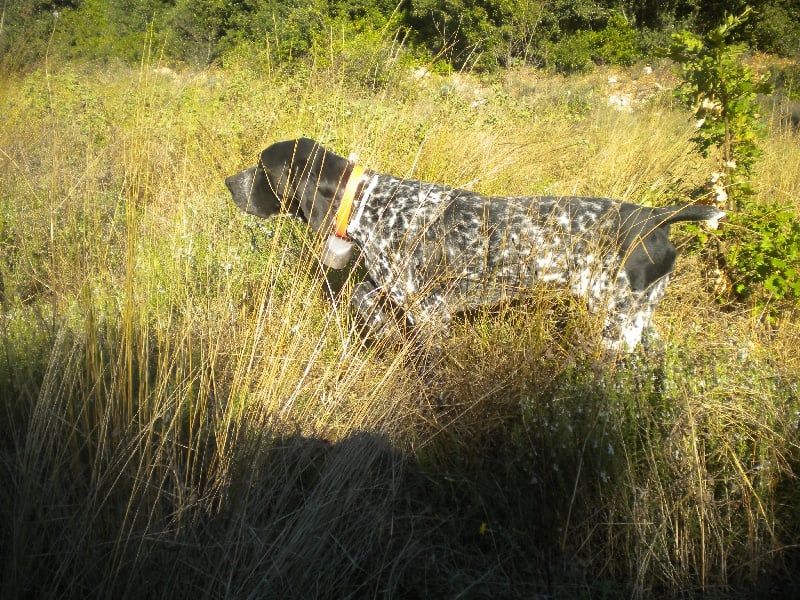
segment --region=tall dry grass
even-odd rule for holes
[[[298,222],[246,218],[228,201],[223,178],[253,163],[258,152],[272,141],[307,135],[378,170],[466,187],[490,194],[583,193],[657,204],[676,202],[711,170],[689,147],[690,125],[663,92],[627,114],[608,107],[606,75],[564,80],[527,72],[485,82],[469,77],[416,81],[394,65],[387,84],[374,90],[329,67],[288,73],[240,64],[202,72],[155,73],[147,62],[138,69],[52,64],[24,77],[6,75],[0,93],[0,252],[2,439],[0,500],[3,597],[147,597],[582,596],[721,595],[789,588],[797,583],[798,355],[793,321],[765,333],[745,310],[724,312],[713,302],[713,281],[698,258],[682,257],[671,291],[657,316],[664,346],[609,365],[595,349],[596,320],[565,298],[548,292],[457,322],[443,362],[427,372],[415,366],[412,346],[377,348],[362,343],[346,307],[351,282],[342,274],[326,278],[318,263],[318,244]],[[788,132],[770,138],[759,184],[768,193],[796,199],[800,180],[788,167],[798,156]]]

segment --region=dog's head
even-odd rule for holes
[[[290,213],[305,219],[314,230],[319,231],[329,226],[333,215],[333,206],[338,190],[342,189],[350,168],[346,159],[328,151],[311,139],[303,138],[272,144],[261,153],[259,164],[227,178],[225,182],[237,206],[245,212],[264,218],[283,213]]]

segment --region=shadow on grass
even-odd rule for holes
[[[641,576],[643,555],[626,555],[636,534],[631,523],[614,522],[619,494],[634,496],[643,491],[630,489],[623,473],[610,473],[600,480],[588,457],[605,451],[590,450],[582,458],[566,446],[548,453],[549,436],[522,444],[516,433],[498,431],[474,441],[469,451],[442,459],[439,448],[418,453],[422,458],[407,457],[379,435],[360,433],[334,444],[300,436],[273,440],[255,465],[242,465],[249,475],[233,485],[217,511],[203,516],[173,542],[162,542],[151,555],[153,564],[141,563],[141,573],[163,573],[165,561],[177,567],[162,580],[174,598],[193,588],[220,597],[340,598],[384,597],[407,598],[546,598],[659,596],[748,597],[790,592],[797,589],[797,551],[789,549],[762,558],[760,572],[752,578],[733,564],[727,583],[708,574],[704,590],[697,572],[683,581]]]
[[[484,459],[476,461],[477,455],[452,457],[445,472],[429,458],[427,466],[392,447],[382,436],[361,432],[335,444],[299,436],[273,440],[258,461],[258,467],[241,465],[248,474],[232,485],[218,511],[204,515],[172,543],[165,543],[152,554],[152,565],[141,564],[142,573],[162,573],[166,553],[170,564],[184,566],[162,580],[176,596],[199,586],[198,574],[205,574],[201,588],[213,596],[296,598],[325,597],[473,598],[534,597],[538,594],[564,596],[589,593],[605,585],[622,592],[626,587],[610,581],[599,583],[561,550],[559,524],[564,522],[567,503],[552,506],[548,494],[529,479],[529,470],[504,456],[506,440],[495,438],[480,441]]]
[[[644,359],[607,372],[577,362],[542,386],[536,377],[474,389],[457,382],[449,406],[430,406],[428,422],[448,424],[430,433],[419,447],[401,450],[382,434],[361,432],[335,442],[304,436],[203,427],[205,439],[191,441],[192,423],[107,449],[102,443],[73,452],[74,430],[65,418],[46,421],[61,434],[42,441],[42,459],[21,435],[3,446],[0,554],[5,564],[3,589],[8,597],[408,598],[741,597],[791,593],[798,589],[800,521],[795,500],[798,456],[754,495],[721,477],[730,470],[726,454],[713,447],[714,423],[682,412],[674,378]],[[668,457],[684,452],[693,439],[699,440],[705,476],[722,481],[713,490],[695,482],[683,456],[670,463]],[[757,453],[756,436],[740,440],[739,456]],[[742,546],[764,534],[767,527],[774,537],[751,552]],[[69,463],[89,452],[95,457],[82,466]],[[759,524],[762,510],[769,510],[770,524]],[[698,548],[702,536],[721,538]],[[33,414],[28,425],[33,436],[38,416]],[[755,534],[741,533],[751,518]],[[115,440],[113,430],[96,439]],[[695,499],[697,489],[710,496]]]

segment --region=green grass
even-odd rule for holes
[[[443,361],[427,373],[412,367],[413,347],[368,348],[355,333],[346,306],[351,283],[341,276],[326,281],[317,261],[318,244],[303,227],[286,219],[266,222],[241,215],[228,198],[222,179],[254,163],[257,153],[271,142],[306,134],[376,170],[458,185],[491,194],[582,193],[662,205],[680,201],[713,170],[689,145],[692,125],[666,94],[650,84],[653,96],[629,114],[608,107],[608,72],[566,79],[517,70],[484,82],[468,76],[415,81],[399,66],[387,65],[383,87],[361,84],[343,67],[280,71],[243,63],[216,70],[155,74],[150,64],[138,69],[52,64],[24,76],[4,75],[0,92],[0,375],[0,545],[3,597],[514,597],[721,596],[798,588],[800,368],[797,322],[790,315],[767,331],[746,308],[714,303],[716,279],[699,257],[684,254],[656,321],[663,335],[663,352],[643,350],[616,366],[598,352],[596,319],[562,297],[546,293],[456,323]],[[791,131],[774,130],[756,182],[765,198],[798,199],[800,150]],[[666,69],[655,76],[671,86]]]

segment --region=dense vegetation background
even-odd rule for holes
[[[591,2],[587,0],[328,0],[195,0],[53,0],[4,0],[0,42],[3,59],[21,65],[41,58],[48,46],[60,54],[75,58],[106,59],[113,57],[136,60],[148,31],[154,32],[157,45],[166,60],[207,64],[252,44],[271,46],[272,56],[282,61],[303,58],[330,45],[331,36],[386,33],[387,29],[401,38],[415,54],[459,68],[464,66],[486,68],[524,63],[570,71],[586,69],[592,63],[628,64],[651,53],[654,45],[665,44],[670,32],[683,28],[701,32],[720,23],[725,13],[740,14],[747,4],[755,9],[755,15],[739,35],[754,48],[784,56],[796,56],[800,49],[800,3],[796,0],[715,1],[689,0],[652,1],[638,0]]]
[[[716,33],[726,11],[742,13],[742,2],[613,2],[497,0],[343,1],[0,1],[0,598],[359,598],[790,597],[800,595],[800,324],[800,145],[798,141],[798,2],[752,2],[756,10],[728,36]],[[515,303],[458,319],[438,361],[422,360],[415,344],[365,345],[346,308],[353,281],[318,264],[319,240],[292,219],[261,220],[242,215],[231,203],[222,180],[249,165],[269,142],[308,135],[378,171],[473,188],[485,194],[586,194],[660,206],[742,192],[719,234],[677,226],[678,266],[654,321],[661,334],[627,357],[608,357],[597,345],[602,316],[589,314],[578,300],[540,289]],[[757,286],[735,277],[737,264]]]

